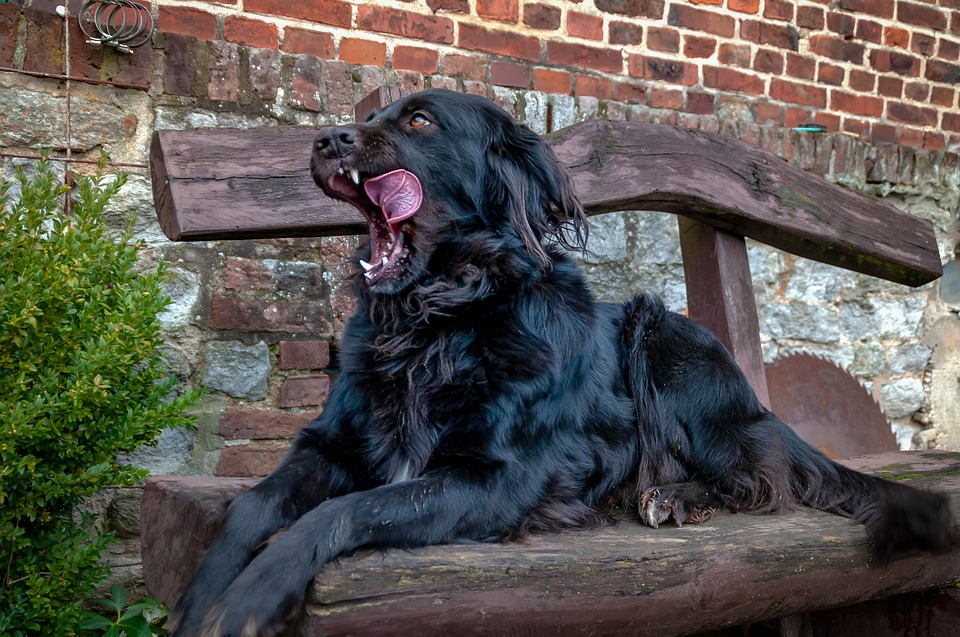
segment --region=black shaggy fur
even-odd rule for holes
[[[506,538],[525,531],[602,525],[611,506],[627,504],[645,524],[699,522],[717,507],[766,513],[800,504],[854,518],[864,524],[876,554],[884,560],[906,549],[945,550],[956,541],[955,525],[944,497],[861,474],[836,464],[806,444],[761,405],[731,357],[707,330],[666,309],[655,295],[642,295],[624,304],[596,303],[578,270],[557,245],[582,246],[586,240],[586,218],[569,180],[547,144],[484,98],[436,90],[406,97],[358,124],[321,129],[313,156],[313,178],[328,194],[351,202],[369,218],[371,238],[358,255],[375,263],[388,253],[391,261],[369,280],[358,272],[354,284],[358,307],[343,336],[341,370],[322,415],[303,431],[279,469],[231,504],[224,528],[177,607],[175,635],[276,635],[300,608],[309,582],[325,563],[358,547],[413,547],[465,539]],[[415,174],[422,186],[423,206],[390,235],[384,215],[350,179],[351,168],[362,182],[400,168]],[[285,526],[287,532],[267,545],[268,538]]]

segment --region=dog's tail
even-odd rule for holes
[[[936,552],[942,552],[960,544],[960,533],[950,508],[948,496],[916,488],[906,484],[861,473],[833,461],[803,441],[787,425],[777,420],[791,468],[791,485],[796,499],[806,506],[852,518],[865,526],[873,553],[881,563],[900,553],[914,549]]]

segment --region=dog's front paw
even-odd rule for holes
[[[655,528],[672,519],[679,528],[685,523],[699,524],[711,519],[714,509],[706,504],[710,494],[701,493],[699,487],[690,483],[680,483],[647,489],[641,496],[638,511],[642,523]]]
[[[293,604],[286,608],[279,606],[271,609],[255,600],[250,599],[240,603],[235,603],[229,599],[224,599],[214,605],[208,612],[198,633],[200,637],[275,637],[284,633],[288,626],[299,614],[299,605]]]

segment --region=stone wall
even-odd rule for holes
[[[158,2],[151,9],[159,27],[151,42],[127,55],[87,45],[71,23],[69,52],[53,0],[0,4],[0,143],[5,177],[45,146],[61,157],[68,144],[75,159],[94,160],[103,148],[130,176],[114,211],[137,210],[146,264],[165,261],[170,267],[163,357],[183,386],[208,386],[195,432],[167,431],[158,446],[129,458],[158,474],[264,475],[276,464],[298,428],[319,412],[337,368],[338,338],[353,306],[344,282],[357,271],[351,259],[358,237],[170,243],[156,227],[147,168],[150,135],[158,128],[313,126],[351,120],[353,104],[381,83],[411,90],[437,86],[485,94],[540,133],[592,118],[624,119],[699,128],[754,143],[805,169],[879,198],[933,221],[948,277],[915,290],[793,257],[753,243],[749,249],[766,358],[806,350],[836,361],[858,377],[887,411],[902,447],[960,448],[960,410],[955,389],[960,372],[960,273],[955,266],[960,185],[960,122],[957,107],[960,8],[954,0],[922,5],[891,0],[820,2],[768,0],[523,3],[473,0],[359,4],[330,0],[320,3],[238,0],[219,2]],[[686,307],[676,222],[669,214],[634,212],[594,218],[585,270],[598,297],[619,300],[643,289],[658,291],[677,312]],[[812,119],[827,126],[825,134],[798,133],[790,127]],[[68,94],[71,136],[65,141]],[[66,58],[72,81],[64,82]]]

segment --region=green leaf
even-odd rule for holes
[[[83,630],[100,630],[105,629],[113,625],[113,622],[102,615],[91,613],[85,621],[79,626]]]

